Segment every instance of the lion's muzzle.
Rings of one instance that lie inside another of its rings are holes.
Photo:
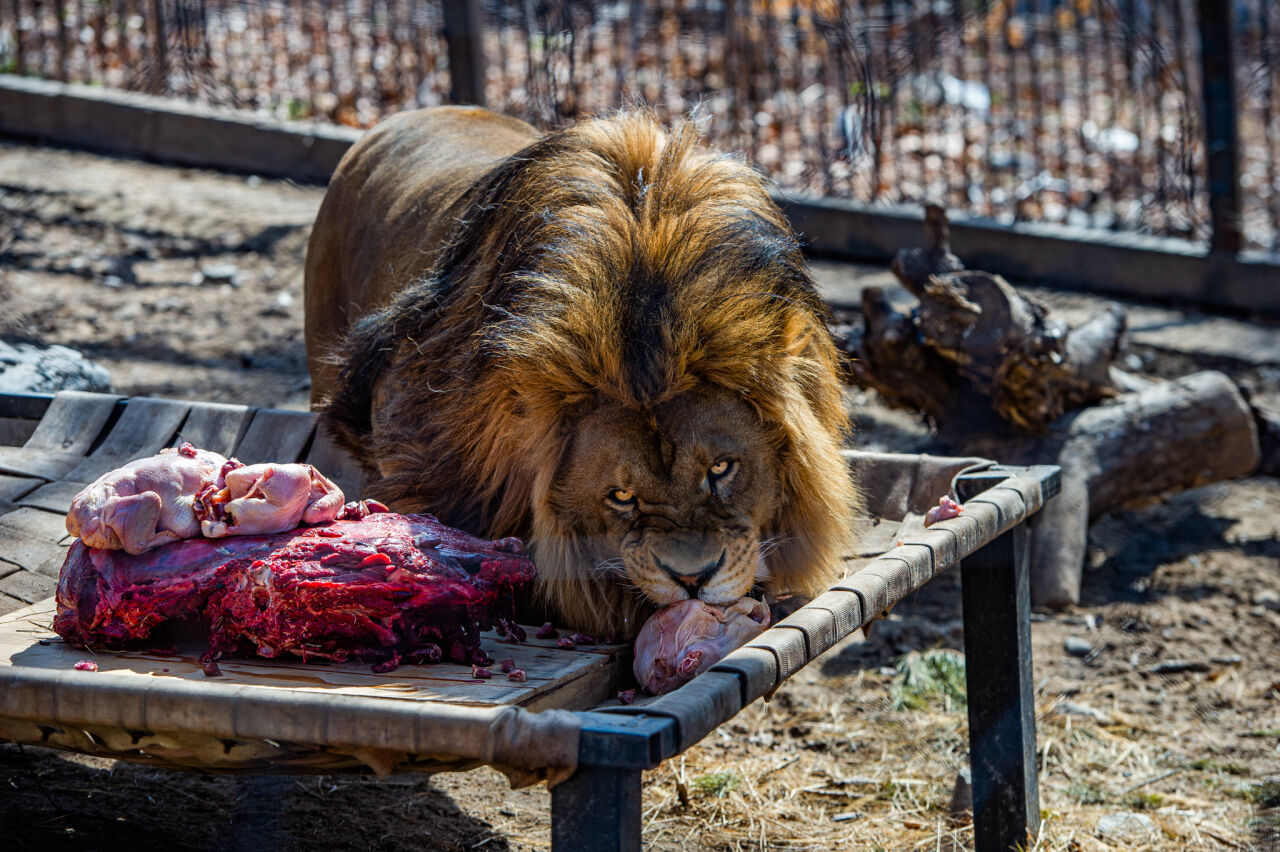
[[[641,545],[630,552],[625,560],[628,573],[641,592],[659,606],[666,606],[688,598],[696,598],[712,604],[724,605],[735,601],[749,590],[754,580],[756,560],[753,555],[757,549],[754,536],[734,535],[725,529],[707,533],[685,532],[649,533]]]
[[[655,561],[659,568],[666,572],[673,580],[687,589],[691,597],[696,597],[698,593],[716,573],[724,566],[727,550],[722,549],[719,556],[715,561],[704,566],[695,573],[688,573],[665,563],[655,556]]]

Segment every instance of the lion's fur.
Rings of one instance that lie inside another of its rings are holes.
[[[460,169],[454,194],[440,193],[418,213],[419,233],[449,233],[441,251],[419,248],[431,261],[415,281],[392,269],[376,300],[382,307],[354,318],[333,362],[343,365],[336,381],[312,368],[325,420],[345,444],[379,472],[374,493],[401,511],[429,511],[448,523],[491,536],[523,535],[530,541],[539,567],[539,595],[567,623],[589,630],[614,630],[623,616],[633,633],[642,603],[591,564],[601,557],[583,531],[565,525],[549,498],[577,418],[604,400],[645,411],[692,390],[721,388],[747,401],[765,425],[781,462],[783,496],[778,514],[761,534],[781,542],[766,558],[778,590],[814,594],[830,582],[848,538],[858,496],[839,452],[847,423],[826,316],[796,241],[757,174],[736,158],[702,150],[688,125],[667,133],[645,112],[625,112],[531,139],[521,150]],[[322,352],[322,340],[312,340],[313,304],[349,304],[340,270],[313,264],[310,255],[361,217],[379,215],[355,202],[319,217],[308,255],[308,349]],[[441,110],[420,112],[418,120],[467,124]]]

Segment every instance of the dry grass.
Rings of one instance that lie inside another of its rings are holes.
[[[949,813],[956,771],[967,764],[967,721],[963,710],[948,710],[945,689],[921,696],[914,710],[894,710],[907,674],[883,668],[835,678],[799,675],[802,683],[786,687],[770,702],[757,702],[698,747],[646,776],[644,821],[646,849],[795,850],[842,849],[949,850],[972,848],[972,823]],[[1277,785],[1250,781],[1245,768],[1208,759],[1188,763],[1171,748],[1181,732],[1112,710],[1102,719],[1062,712],[1060,699],[1040,694],[1037,707],[1042,827],[1031,848],[1045,852],[1122,849],[1251,849],[1256,835],[1248,827],[1257,805],[1277,796]],[[1106,814],[1135,812],[1149,817],[1156,831],[1147,839],[1108,840],[1097,833],[1098,820]],[[1071,696],[1076,705],[1101,697],[1105,683]]]

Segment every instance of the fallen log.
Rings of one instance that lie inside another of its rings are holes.
[[[1062,492],[1041,512],[1031,539],[1031,572],[1033,605],[1058,607],[1078,602],[1090,520],[1112,510],[1156,501],[1163,496],[1253,472],[1261,457],[1253,412],[1234,383],[1224,374],[1207,370],[1134,392],[1063,417],[1047,434],[1035,437],[959,434],[938,437],[946,452],[989,457],[1015,464],[1055,462],[1062,467]]]

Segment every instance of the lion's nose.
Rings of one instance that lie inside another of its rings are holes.
[[[726,554],[724,550],[716,561],[708,563],[695,573],[682,573],[667,565],[660,560],[655,560],[660,568],[666,572],[676,583],[688,589],[691,597],[695,597],[701,589],[719,570],[724,564]]]

